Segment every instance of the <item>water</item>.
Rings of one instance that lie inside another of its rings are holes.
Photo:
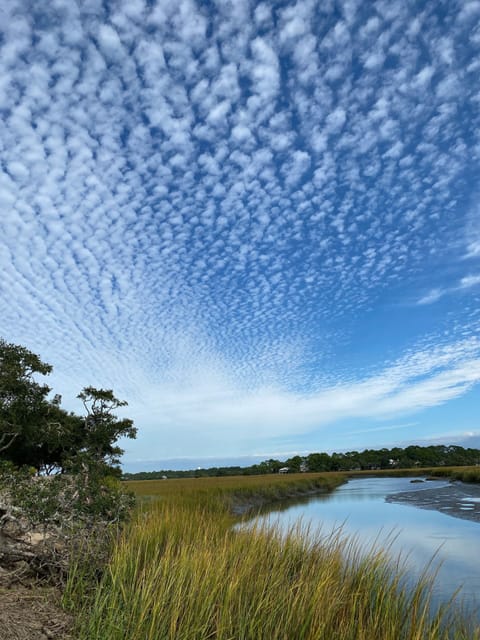
[[[354,535],[364,549],[371,549],[374,540],[389,546],[393,558],[405,557],[410,576],[419,577],[426,566],[434,557],[432,569],[438,571],[433,590],[433,603],[438,604],[448,601],[456,591],[460,589],[457,599],[469,611],[474,611],[480,617],[480,523],[461,519],[437,511],[421,509],[411,505],[390,503],[385,501],[386,495],[408,491],[447,487],[448,483],[443,481],[412,484],[410,478],[358,478],[350,481],[329,494],[320,496],[289,506],[281,511],[273,511],[259,519],[263,521],[277,523],[282,527],[287,528],[301,521],[315,529],[320,527],[324,535],[341,527],[344,535]]]

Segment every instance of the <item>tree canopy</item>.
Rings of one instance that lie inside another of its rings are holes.
[[[78,396],[85,408],[85,416],[80,416],[61,408],[61,396],[57,395],[50,399],[51,387],[38,381],[38,376],[47,376],[52,370],[52,366],[43,362],[40,357],[22,346],[8,343],[0,338],[0,459],[7,460],[18,466],[30,466],[41,472],[62,471],[80,463],[98,464],[111,469],[118,463],[123,450],[116,444],[120,437],[135,438],[136,430],[131,419],[120,419],[113,412],[128,404],[116,398],[111,389],[97,389],[93,386],[85,387]]]

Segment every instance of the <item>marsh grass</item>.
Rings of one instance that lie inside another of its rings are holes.
[[[429,472],[431,476],[449,478],[455,480],[459,480],[468,483],[480,483],[480,466],[476,466],[474,467],[447,467],[430,469]]]
[[[254,505],[280,497],[338,484],[342,476],[315,476],[304,478],[243,478],[153,481],[131,484],[139,496],[150,497],[139,506],[135,517],[114,547],[111,560],[98,587],[88,599],[77,636],[82,640],[413,640],[452,638],[470,640],[480,637],[455,616],[452,606],[433,612],[430,605],[431,581],[427,574],[413,587],[405,580],[402,563],[391,563],[387,550],[379,549],[375,543],[366,555],[352,538],[345,538],[340,531],[324,535],[299,524],[286,533],[272,526],[233,527],[232,506],[238,500]],[[83,598],[77,574],[76,583],[69,586],[72,601]]]
[[[436,478],[444,478],[454,480],[459,480],[468,483],[480,483],[480,466],[456,466],[454,467],[428,467],[408,469],[392,469],[369,471],[360,471],[348,472],[348,475],[352,477],[365,475],[370,476],[389,476],[398,477],[421,476],[427,476],[431,479]]]

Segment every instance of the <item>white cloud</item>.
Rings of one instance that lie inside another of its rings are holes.
[[[446,291],[438,288],[432,290],[427,294],[418,300],[418,304],[422,305],[431,304],[438,301],[440,299],[446,294]]]
[[[278,92],[279,88],[279,67],[277,55],[273,49],[263,38],[257,37],[251,43],[252,52],[255,60],[252,65],[251,74],[252,76],[253,90],[261,96],[263,101],[272,100]]]
[[[362,392],[380,406],[422,406],[470,388],[466,377],[436,379],[432,388],[413,383],[420,401],[398,386],[381,397],[367,384],[328,386],[323,378],[344,379],[332,354],[338,343],[344,356],[353,324],[368,317],[377,302],[408,288],[410,298],[437,264],[449,264],[457,274],[462,251],[470,259],[462,280],[442,280],[418,302],[429,305],[441,298],[449,308],[450,336],[475,333],[474,309],[461,310],[448,297],[476,294],[479,248],[477,214],[462,209],[478,160],[478,90],[475,83],[475,2],[437,21],[435,2],[428,2],[425,11],[400,3],[343,3],[338,16],[328,4],[303,0],[278,7],[268,3],[226,2],[118,2],[107,15],[103,3],[58,3],[41,13],[10,0],[0,8],[3,33],[0,48],[1,167],[0,200],[1,334],[41,352],[69,380],[117,387],[121,396],[136,398],[139,415],[166,402],[170,416],[191,428],[197,411],[225,429],[225,443],[231,430],[249,429],[250,421],[265,421],[271,434],[278,419],[285,434],[300,413],[302,426],[314,425],[324,399],[331,416],[363,414]],[[296,391],[320,386],[326,395],[310,397]],[[219,368],[222,376],[201,387],[203,376]],[[175,405],[183,399],[176,386],[184,385],[184,413]],[[444,321],[432,315],[432,333]],[[140,401],[143,383],[149,396]]]
[[[112,59],[116,59],[122,56],[123,48],[120,39],[116,30],[109,25],[104,24],[100,26],[98,36],[100,48],[107,58]]]
[[[346,115],[345,110],[341,107],[337,107],[333,112],[328,115],[326,119],[326,123],[328,128],[331,133],[338,133],[342,128],[345,123],[346,119]]]
[[[464,289],[476,286],[480,283],[480,275],[469,275],[464,277],[460,280],[459,289]]]
[[[139,412],[139,419],[155,425],[148,438],[162,437],[153,434],[166,432],[173,425],[194,440],[197,452],[206,454],[217,441],[229,451],[251,451],[253,445],[284,436],[295,437],[308,432],[324,432],[330,425],[343,420],[367,419],[376,420],[411,414],[446,402],[461,395],[480,380],[480,345],[474,340],[442,348],[417,352],[367,378],[324,388],[313,394],[292,393],[273,387],[262,388],[252,391],[242,391],[216,374],[212,379],[213,369],[199,372],[199,379],[193,379],[180,390],[178,386],[161,386],[150,389],[151,398],[142,397],[142,403],[154,411],[149,418],[135,402],[134,409]],[[375,428],[379,431],[413,426],[409,423]],[[201,445],[205,438],[208,443],[208,449]]]
[[[422,305],[431,304],[436,302],[448,294],[451,294],[459,292],[475,287],[480,284],[480,275],[469,275],[461,278],[457,285],[442,289],[439,288],[433,289],[423,297],[418,300],[417,304]]]

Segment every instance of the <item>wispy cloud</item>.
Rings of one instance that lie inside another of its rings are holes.
[[[472,287],[476,286],[480,284],[480,275],[471,275],[463,277],[460,281],[459,288],[460,289],[468,289]]]
[[[480,283],[480,275],[472,275],[463,276],[459,281],[457,285],[450,287],[433,289],[423,297],[418,300],[418,305],[432,304],[447,295],[465,291],[466,290],[478,286]]]
[[[390,425],[386,425],[365,429],[350,431],[344,435],[354,435],[363,434],[376,433],[390,431],[395,431],[400,429],[404,429],[412,427],[418,425],[418,422],[409,422],[405,423]]]
[[[449,289],[443,289],[435,288],[418,300],[418,304],[421,305],[431,304],[436,302],[448,293]]]
[[[480,256],[480,240],[473,240],[468,244],[466,257],[471,258],[477,257]]]
[[[340,421],[361,419],[384,420],[415,413],[442,404],[463,394],[480,380],[480,344],[474,339],[444,347],[415,352],[373,375],[362,379],[325,386],[310,394],[296,393],[275,387],[244,390],[221,378],[196,380],[188,387],[180,389],[176,385],[162,386],[154,385],[147,393],[145,407],[155,415],[155,429],[165,435],[174,427],[187,434],[196,451],[207,453],[213,443],[219,443],[227,453],[251,451],[252,447],[266,446],[272,438],[296,437],[313,431],[317,433],[327,432],[330,426]],[[418,423],[409,422],[354,431],[345,427],[338,431],[339,443],[343,436],[410,427]],[[142,414],[142,409],[135,404],[135,410]]]

